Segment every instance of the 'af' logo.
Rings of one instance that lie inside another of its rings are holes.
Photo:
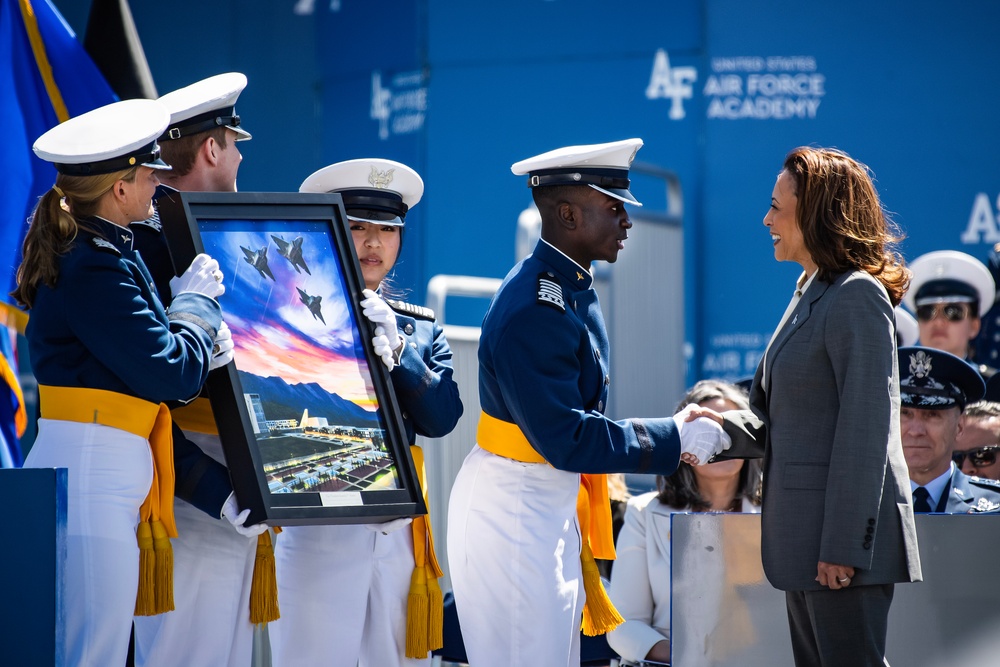
[[[382,87],[381,76],[380,72],[373,72],[372,77],[372,90],[370,115],[371,119],[379,121],[379,137],[383,140],[388,139],[389,135],[390,103],[392,96],[391,91]]]
[[[659,49],[656,54],[649,84],[646,90],[647,99],[670,98],[672,102],[668,117],[673,120],[679,120],[685,118],[685,111],[681,100],[691,99],[693,94],[692,85],[697,78],[697,70],[693,67],[670,67],[667,51]]]

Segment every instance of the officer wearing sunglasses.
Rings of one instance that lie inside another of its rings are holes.
[[[958,437],[963,430],[960,418],[966,406],[980,400],[985,392],[985,383],[973,367],[961,359],[944,351],[926,347],[903,347],[898,350],[901,407],[900,414],[900,434],[910,479],[914,512],[961,513],[1000,512],[1000,482],[970,476],[962,472],[952,459]]]
[[[1000,451],[1000,375],[995,375],[988,381],[984,400],[968,406],[961,418],[962,429],[957,439],[952,458],[958,468],[968,475],[1000,480],[1000,465],[997,465],[997,456]]]
[[[943,350],[971,362],[971,343],[980,331],[982,315],[993,305],[996,288],[992,275],[985,265],[969,255],[957,251],[945,250],[928,253],[917,258],[910,265],[913,276],[909,290],[904,298],[904,304],[917,315],[920,343],[925,346]],[[985,379],[996,373],[996,369],[986,365],[975,363]]]

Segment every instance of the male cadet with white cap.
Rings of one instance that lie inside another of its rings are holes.
[[[900,432],[904,454],[910,477],[914,512],[975,513],[1000,511],[1000,483],[966,475],[953,464],[952,453],[961,428],[960,417],[965,406],[983,398],[986,384],[971,365],[952,354],[928,347],[903,347],[898,350],[901,407]]]
[[[174,544],[175,586],[175,611],[167,615],[135,618],[135,662],[138,667],[180,665],[247,666],[252,659],[253,629],[248,611],[257,539],[266,525],[244,526],[248,510],[239,511],[208,400],[203,397],[173,410],[176,481],[175,513],[181,537]],[[236,174],[242,157],[235,142],[250,138],[235,112],[235,102],[248,81],[241,72],[216,75],[160,97],[159,101],[171,113],[170,124],[160,138],[161,151],[178,165],[163,182],[181,191],[236,191]],[[134,225],[136,242],[164,299],[169,301],[173,271],[158,217]],[[213,359],[212,369],[223,366],[233,358],[231,335],[223,324],[220,350]]]
[[[383,524],[303,526],[286,527],[277,540],[275,555],[282,618],[269,626],[273,667],[304,665],[312,667],[411,667],[430,664],[429,651],[442,646],[441,627],[430,622],[432,615],[442,616],[438,565],[427,517],[400,519]],[[300,192],[341,194],[364,281],[363,314],[376,326],[373,347],[388,368],[418,475],[423,478],[423,451],[415,446],[416,436],[440,438],[453,430],[464,410],[453,375],[452,352],[441,326],[435,320],[432,310],[388,298],[393,287],[386,278],[397,261],[408,213],[421,198],[425,185],[415,170],[401,163],[376,158],[364,158],[335,163],[313,173],[300,185]]]
[[[702,418],[685,424],[688,410],[675,417],[613,421],[603,414],[609,395],[609,343],[590,268],[593,260],[616,261],[632,226],[624,204],[640,205],[629,189],[629,169],[642,140],[633,139],[609,143],[562,148],[513,164],[512,173],[526,176],[542,220],[541,237],[532,254],[513,268],[495,295],[483,322],[479,353],[480,417],[476,446],[466,458],[453,487],[449,507],[448,553],[456,605],[471,665],[579,665],[581,617],[586,634],[604,633],[622,621],[602,589],[593,557],[614,558],[605,472],[673,473],[683,450],[702,464],[729,444],[719,425]],[[636,340],[653,351],[659,346],[655,340]]]
[[[911,285],[904,298],[904,303],[917,316],[921,345],[946,351],[963,359],[969,359],[972,341],[979,332],[981,324],[980,318],[992,306],[995,293],[995,283],[987,267],[971,256],[957,251],[943,250],[928,253],[917,258],[909,265],[912,272]],[[996,369],[980,364],[979,371],[985,378],[994,375]]]

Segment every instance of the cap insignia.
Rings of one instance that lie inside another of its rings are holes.
[[[395,169],[388,169],[384,171],[379,171],[376,167],[372,166],[368,181],[374,188],[381,189],[388,188],[389,184],[392,182]]]
[[[561,286],[550,273],[541,273],[538,277],[537,303],[547,305],[560,311],[565,313],[566,309]]]
[[[923,351],[920,351],[910,356],[910,364],[909,368],[911,375],[919,379],[929,376],[932,366],[930,356]]]

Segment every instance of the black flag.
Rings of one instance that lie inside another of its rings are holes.
[[[84,41],[84,47],[100,70],[111,87],[121,100],[139,98],[156,99],[158,95],[152,77],[127,0],[93,0],[88,19]]]

